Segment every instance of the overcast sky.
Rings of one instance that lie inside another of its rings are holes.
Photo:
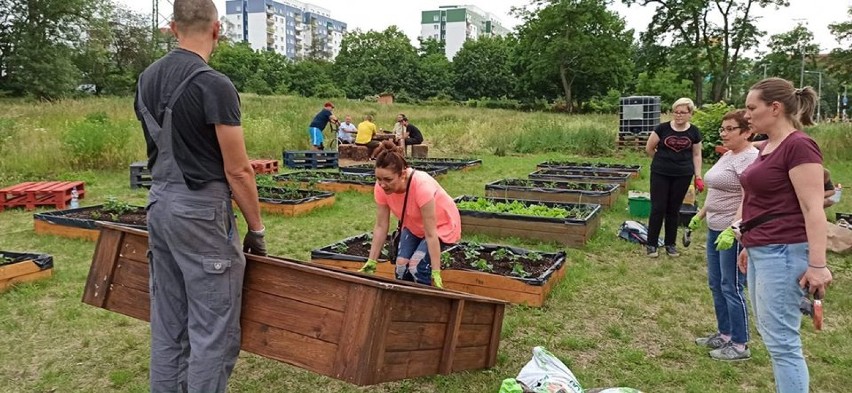
[[[429,0],[417,1],[395,0],[312,0],[310,3],[329,9],[333,18],[346,22],[350,30],[358,28],[365,30],[382,30],[391,25],[398,25],[415,43],[420,31],[420,12],[424,10],[435,9],[440,5],[454,4],[458,5],[467,4],[474,5],[497,16],[507,27],[511,28],[519,24],[519,20],[510,15],[510,7],[527,5],[530,1],[508,0],[481,0],[439,1]],[[790,0],[790,6],[777,10],[773,8],[762,9],[755,7],[760,18],[758,26],[770,35],[789,31],[800,21],[807,23],[822,51],[826,52],[840,46],[828,30],[828,24],[848,19],[847,10],[852,4],[852,0]],[[616,0],[613,7],[627,21],[628,27],[638,32],[645,30],[654,12],[654,8],[635,6],[629,8]],[[152,10],[152,0],[116,0],[137,10],[148,13]],[[160,0],[161,14],[169,6],[169,0]],[[214,0],[221,13],[223,13],[225,0]],[[764,47],[768,40],[763,40]]]

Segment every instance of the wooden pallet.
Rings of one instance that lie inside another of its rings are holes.
[[[321,151],[285,151],[283,156],[285,165],[289,168],[300,169],[313,169],[336,168],[338,167],[338,153],[335,151],[331,152]]]
[[[620,149],[623,148],[640,149],[644,149],[647,143],[647,138],[644,139],[640,138],[633,139],[618,139],[616,142],[616,147]]]
[[[278,160],[260,159],[250,160],[250,163],[256,174],[267,174],[278,173],[279,169],[279,165]]]
[[[40,206],[50,206],[60,209],[65,209],[71,200],[71,191],[76,187],[79,199],[83,199],[85,195],[84,182],[80,181],[52,181],[50,182],[27,182],[0,189],[0,213],[6,208],[23,207],[27,210],[32,210]]]
[[[131,189],[135,189],[140,187],[149,188],[151,187],[152,179],[150,171],[147,167],[147,161],[138,161],[130,164],[130,185]]]

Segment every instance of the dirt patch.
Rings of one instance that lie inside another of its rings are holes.
[[[147,220],[145,209],[140,207],[128,213],[116,214],[102,208],[81,212],[74,212],[63,215],[67,218],[74,218],[88,220],[103,221],[142,226],[147,226]]]
[[[530,251],[524,254],[513,252],[511,248],[505,247],[486,247],[473,245],[462,244],[448,252],[451,259],[449,267],[455,269],[478,270],[505,276],[520,277],[539,277],[553,265],[553,260],[538,252]]]

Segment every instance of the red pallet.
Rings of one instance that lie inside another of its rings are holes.
[[[10,208],[23,206],[27,210],[32,210],[39,206],[53,206],[58,209],[65,209],[70,202],[72,189],[76,187],[79,199],[83,199],[85,194],[84,186],[84,182],[80,181],[54,181],[50,182],[27,182],[0,189],[0,213],[6,208]]]
[[[260,159],[256,160],[250,160],[250,163],[254,170],[256,174],[263,174],[278,173],[278,160]]]

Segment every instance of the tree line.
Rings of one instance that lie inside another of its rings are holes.
[[[777,76],[816,87],[818,72],[822,73],[823,113],[835,113],[837,93],[852,81],[852,11],[829,28],[843,47],[823,56],[810,30],[803,24],[769,38],[767,51],[751,58],[764,34],[756,25],[757,8],[788,6],[786,0],[622,0],[624,4],[655,7],[657,13],[637,40],[623,18],[609,8],[610,0],[532,0],[531,4],[512,11],[523,23],[508,37],[487,37],[467,41],[451,61],[445,57],[442,43],[432,39],[419,42],[416,48],[396,25],[381,31],[352,31],[344,37],[339,54],[333,61],[311,57],[294,61],[270,51],[253,51],[247,43],[222,41],[210,61],[211,66],[229,76],[239,91],[260,94],[294,94],[327,98],[343,97],[370,100],[383,93],[393,93],[398,102],[451,103],[517,109],[575,112],[616,112],[620,96],[632,95],[660,95],[665,106],[681,96],[691,97],[698,103],[720,102],[742,103],[749,86],[764,76]],[[0,94],[55,99],[81,94],[130,95],[140,72],[175,44],[167,35],[151,31],[150,16],[125,9],[109,0],[0,0]]]

